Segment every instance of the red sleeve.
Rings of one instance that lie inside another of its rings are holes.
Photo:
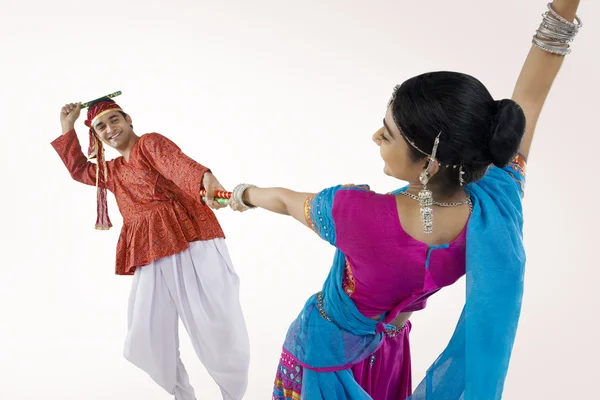
[[[182,150],[173,142],[164,136],[157,133],[153,133],[142,136],[138,149],[140,156],[146,161],[158,172],[164,177],[172,181],[181,189],[193,197],[198,196],[202,186],[203,177],[206,172],[210,172],[210,169],[200,164],[182,152]]]
[[[87,158],[82,151],[79,141],[76,134],[75,129],[54,140],[51,144],[61,159],[68,170],[71,176],[76,181],[87,185],[96,186],[96,164],[87,160]],[[110,169],[111,161],[107,162],[109,171],[107,181],[108,190],[111,190],[112,185]]]

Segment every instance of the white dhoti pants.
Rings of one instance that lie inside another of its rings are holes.
[[[239,299],[239,279],[233,267],[224,239],[190,242],[190,248],[177,254],[160,259],[146,266],[137,268],[134,274],[128,309],[128,331],[125,342],[124,353],[125,358],[143,370],[158,384],[178,400],[196,400],[194,390],[189,382],[189,378],[179,355],[178,318],[180,316],[198,357],[220,388],[223,398],[227,400],[241,400],[248,385],[249,353],[249,338]]]

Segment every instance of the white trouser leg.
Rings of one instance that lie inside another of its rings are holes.
[[[169,265],[160,265],[167,285],[175,301],[175,305],[190,338],[197,355],[220,388],[224,399],[229,400],[241,400],[247,388],[249,363],[249,338],[239,299],[239,279],[232,265],[224,238],[191,243],[189,251],[179,253],[172,258]]]
[[[174,301],[171,296],[159,266],[154,263],[147,266],[136,269],[130,294],[128,316],[128,331],[125,342],[124,351],[125,358],[144,371],[159,385],[171,394],[175,394],[177,400],[195,400],[194,391],[190,384],[189,379],[179,355],[178,324],[178,317]]]

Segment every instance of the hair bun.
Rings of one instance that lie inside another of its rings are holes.
[[[497,109],[496,115],[492,119],[488,144],[490,157],[493,164],[501,168],[508,164],[518,151],[525,129],[525,125],[526,121],[524,113],[520,106],[515,101],[508,99],[504,99],[495,102]]]

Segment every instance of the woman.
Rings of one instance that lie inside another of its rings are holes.
[[[410,79],[395,89],[381,127],[373,136],[385,163],[385,173],[410,184],[391,194],[375,194],[366,186],[336,186],[311,195],[280,188],[260,189],[249,184],[235,187],[229,205],[240,212],[255,207],[294,217],[337,248],[333,265],[321,292],[311,296],[286,335],[272,399],[467,399],[501,399],[520,312],[525,256],[522,241],[522,200],[525,178],[525,162],[531,145],[537,119],[571,41],[578,32],[580,21],[574,22],[579,0],[556,0],[548,7],[510,100],[495,101],[485,87],[472,76],[449,72],[428,73]],[[445,350],[430,368],[424,381],[412,392],[409,340],[411,313],[424,308],[428,297],[453,283],[466,273],[466,302],[454,334]]]

